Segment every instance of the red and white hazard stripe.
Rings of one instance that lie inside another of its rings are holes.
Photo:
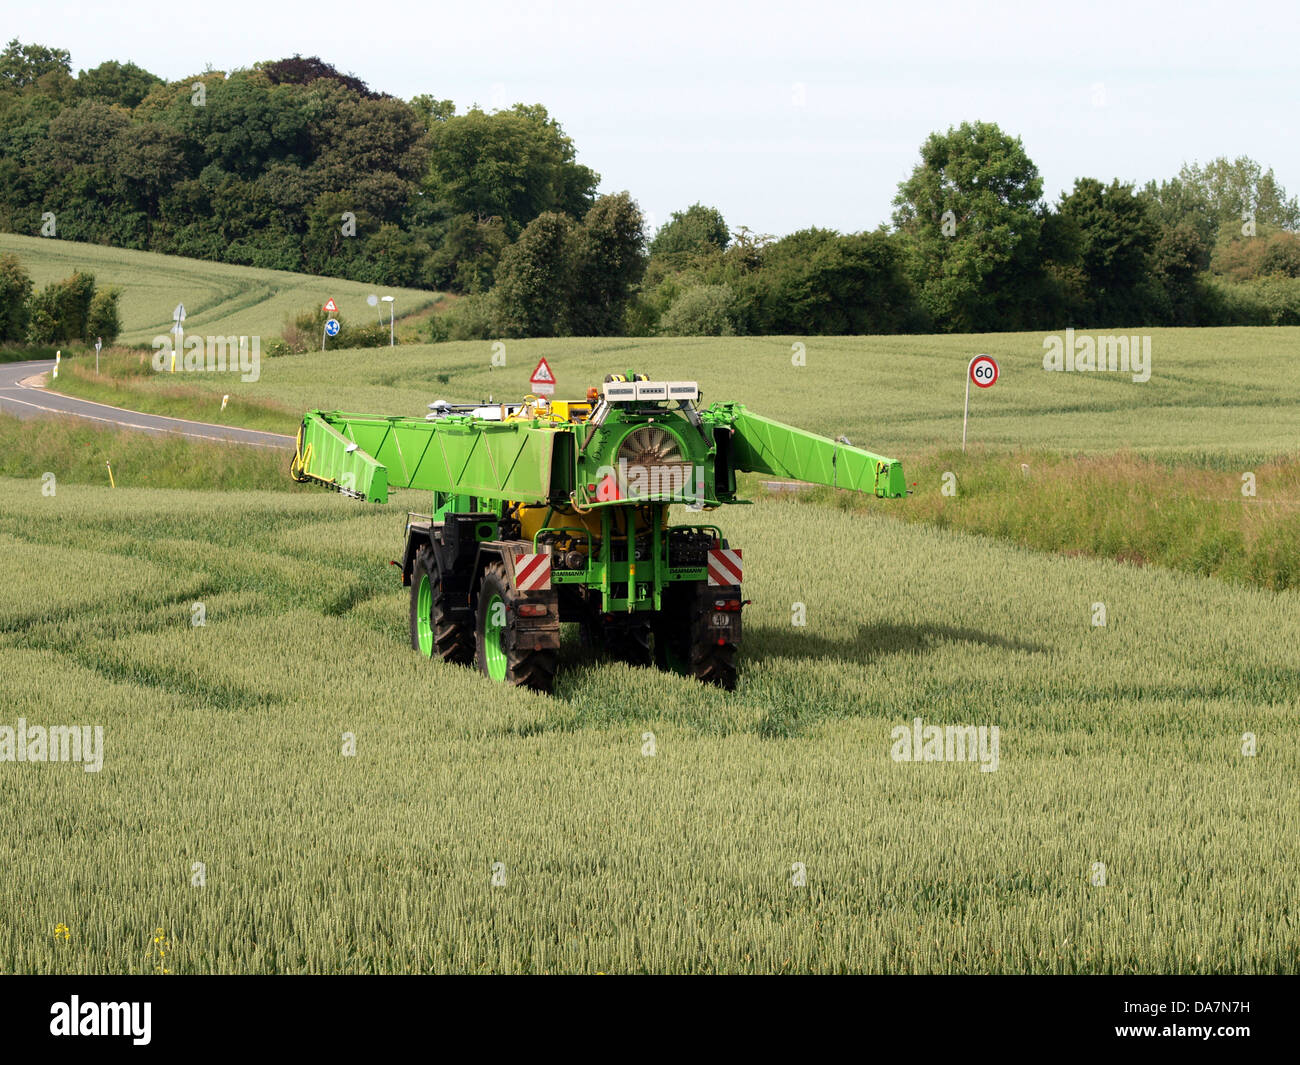
[[[742,584],[742,570],[741,551],[737,549],[714,549],[708,551],[707,564],[708,586],[729,586]]]
[[[521,592],[551,590],[551,566],[550,555],[545,553],[524,553],[515,555],[515,574],[517,590]]]

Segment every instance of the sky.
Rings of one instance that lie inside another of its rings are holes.
[[[1291,195],[1300,192],[1300,18],[1289,3],[1185,3],[982,3],[718,2],[594,3],[542,0],[452,4],[382,0],[375,4],[230,0],[209,4],[123,0],[116,4],[2,1],[4,36],[69,49],[75,72],[111,59],[134,62],[169,80],[293,55],[317,55],[379,90],[408,99],[422,93],[456,101],[458,109],[542,102],[573,139],[579,160],[601,174],[600,192],[630,191],[654,226],[696,201],[720,208],[728,224],[778,236],[813,225],[854,233],[889,222],[898,185],[912,171],[927,134],[970,120],[991,121],[1022,140],[1052,202],[1080,176],[1143,182],[1174,176],[1184,162],[1248,155],[1269,168]]]

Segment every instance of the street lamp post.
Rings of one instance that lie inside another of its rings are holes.
[[[381,299],[389,304],[390,312],[390,346],[395,346],[394,321],[395,298],[392,296],[385,296]]]

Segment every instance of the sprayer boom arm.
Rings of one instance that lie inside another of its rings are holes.
[[[371,502],[386,502],[388,486],[447,492],[532,503],[545,502],[549,497],[556,430],[523,423],[492,423],[457,415],[433,422],[403,417],[380,417],[311,410],[303,418],[293,470],[296,480],[313,480]]]
[[[443,492],[479,499],[535,504],[603,506],[628,502],[626,495],[601,496],[597,486],[630,450],[634,455],[666,448],[675,464],[700,470],[704,504],[736,502],[734,472],[748,471],[897,499],[908,494],[900,462],[752,413],[739,403],[719,403],[703,409],[632,405],[583,424],[537,417],[495,421],[460,412],[429,420],[308,411],[300,429],[291,473],[299,481],[314,481],[367,501],[386,502],[389,486]]]
[[[733,435],[733,465],[739,471],[754,472],[816,484],[869,493],[885,498],[906,497],[906,481],[900,462],[750,412],[741,404],[726,403],[712,405],[705,414],[712,415],[715,424],[729,425]]]

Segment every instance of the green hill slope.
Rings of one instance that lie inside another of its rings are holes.
[[[323,304],[329,298],[334,298],[345,318],[360,324],[378,313],[366,304],[367,295],[394,295],[397,315],[406,315],[428,308],[439,298],[437,293],[411,289],[392,289],[332,278],[219,263],[61,240],[0,234],[0,252],[17,254],[39,288],[79,270],[93,273],[100,284],[119,286],[122,327],[121,343],[146,344],[171,328],[173,310],[179,302],[187,308],[186,330],[225,335],[261,336],[265,341],[280,334],[286,316]]]

